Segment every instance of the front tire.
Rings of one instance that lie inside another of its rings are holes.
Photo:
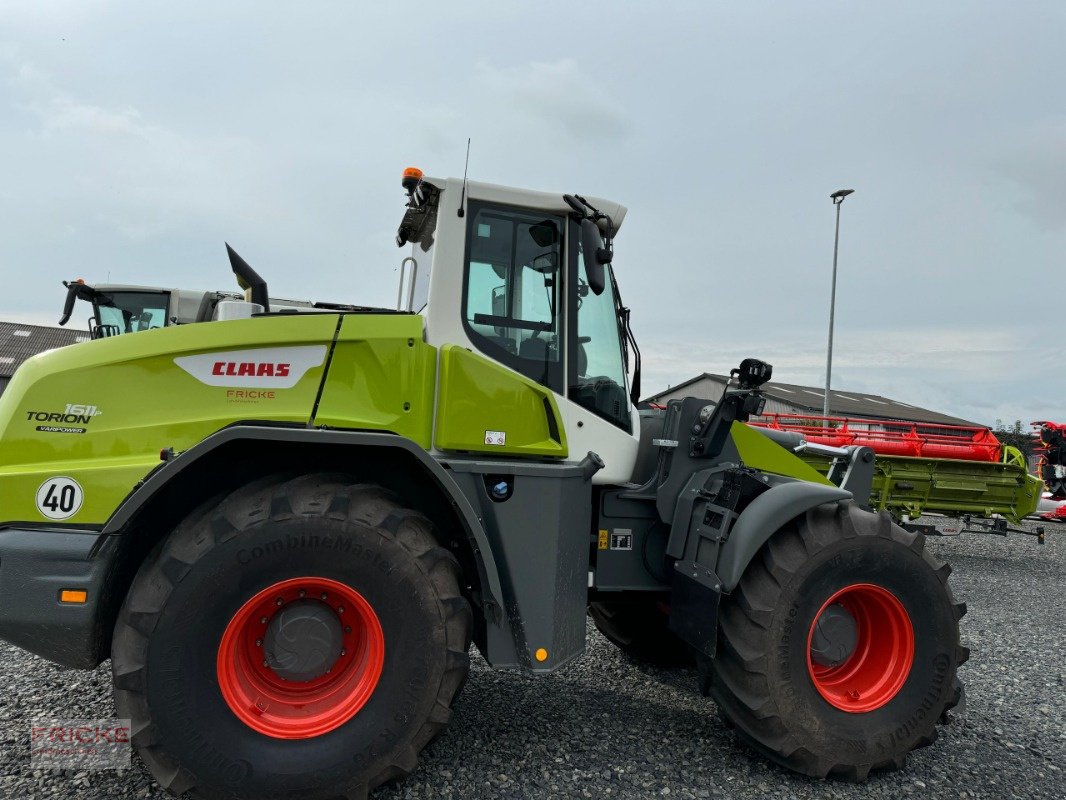
[[[965,607],[955,603],[946,581],[951,569],[934,561],[925,550],[923,536],[900,529],[886,514],[876,515],[846,503],[817,507],[774,534],[749,565],[735,591],[721,602],[718,651],[712,665],[710,693],[741,739],[776,763],[817,778],[832,774],[863,781],[872,769],[903,766],[907,753],[936,739],[936,725],[961,697],[956,670],[969,654],[959,643],[959,622]]]
[[[402,507],[391,493],[373,485],[352,485],[341,476],[313,475],[290,480],[267,480],[242,489],[192,515],[165,540],[138,572],[117,620],[112,652],[116,704],[120,716],[132,719],[134,745],[158,781],[173,792],[208,798],[364,798],[371,788],[412,772],[422,748],[445,728],[451,716],[451,703],[467,675],[472,613],[459,590],[459,563],[434,538],[432,525],[422,514]]]

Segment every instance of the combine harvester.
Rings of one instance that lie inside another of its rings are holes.
[[[895,421],[766,413],[749,423],[775,434],[795,436],[798,455],[822,474],[831,475],[849,446],[869,446],[876,454],[869,505],[875,510],[886,510],[905,527],[931,535],[957,535],[963,532],[986,532],[1005,536],[1009,531],[1035,536],[1043,544],[1045,531],[1041,526],[1032,531],[1010,527],[1036,511],[1042,492],[1041,480],[1028,473],[1025,457],[1018,449],[1001,443],[989,428]],[[940,514],[960,520],[961,526],[917,524],[910,521],[926,513]],[[803,441],[840,451],[835,455],[802,446]]]
[[[62,282],[67,291],[62,315],[58,324],[63,327],[70,321],[78,299],[90,303],[93,311],[86,321],[92,340],[172,326],[239,318],[245,311],[245,294],[232,291],[204,291],[142,285],[110,284],[91,285],[80,279]],[[277,313],[320,312],[355,312],[369,310],[360,306],[269,297],[268,304]],[[240,274],[239,284],[245,292],[267,286],[261,277],[227,244],[226,248],[232,268]]]

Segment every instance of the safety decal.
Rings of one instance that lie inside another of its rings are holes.
[[[633,535],[631,529],[614,529],[611,534],[610,549],[615,550],[633,550]]]
[[[84,497],[82,487],[72,478],[60,476],[50,478],[41,484],[36,494],[36,503],[38,511],[45,517],[52,520],[60,520],[68,518],[76,514],[82,505]]]
[[[506,431],[496,431],[486,430],[484,441],[486,445],[503,446],[506,444]]]
[[[609,546],[609,532],[605,528],[598,531],[598,550],[607,550]]]
[[[310,369],[320,366],[324,362],[327,349],[325,345],[311,345],[271,348],[262,348],[209,353],[174,358],[177,365],[201,382],[210,386],[267,389],[286,389],[295,386]]]

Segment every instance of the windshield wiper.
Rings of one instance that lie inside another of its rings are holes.
[[[641,354],[630,325],[630,309],[623,305],[617,283],[611,269],[611,281],[614,286],[616,313],[618,321],[623,356],[626,370],[629,370],[629,348],[631,344],[634,354],[634,362],[633,377],[630,389],[630,396],[632,404],[637,405],[639,401],[641,385]]]

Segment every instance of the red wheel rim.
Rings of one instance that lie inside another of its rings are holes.
[[[322,735],[339,727],[356,715],[373,694],[381,675],[384,659],[384,636],[377,615],[361,594],[343,583],[321,577],[306,577],[278,582],[260,591],[241,606],[227,626],[222,636],[217,655],[217,677],[223,698],[236,716],[257,732],[279,739],[304,739]],[[307,680],[287,680],[267,661],[267,632],[276,615],[297,599],[306,605],[322,604],[316,613],[323,614],[325,609],[336,616],[342,636],[340,654],[330,662],[324,673]]]
[[[807,665],[812,682],[821,696],[834,707],[850,713],[868,712],[882,707],[892,700],[905,683],[914,660],[914,633],[909,615],[896,596],[882,587],[870,584],[855,584],[837,591],[820,608],[811,625],[807,642]],[[834,665],[819,664],[812,659],[811,646],[818,621],[831,605],[839,605],[851,615],[855,623],[855,646],[842,663]]]

